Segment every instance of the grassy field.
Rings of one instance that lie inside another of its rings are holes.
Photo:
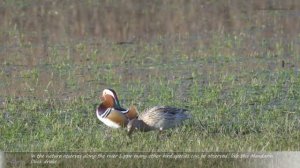
[[[221,55],[226,48],[222,46],[216,49],[212,48],[216,54],[206,56],[197,49],[187,53],[181,50],[186,47],[183,41],[179,40],[164,53],[157,41],[126,46],[110,44],[106,44],[106,51],[98,52],[85,50],[85,44],[80,44],[79,51],[86,59],[79,63],[67,57],[56,56],[55,48],[50,52],[49,59],[46,63],[29,68],[25,66],[16,67],[15,73],[13,77],[4,73],[6,68],[15,67],[8,61],[2,64],[1,83],[3,87],[15,84],[14,80],[18,81],[27,96],[10,95],[1,98],[2,105],[1,112],[1,139],[0,148],[6,151],[264,151],[299,150],[299,107],[300,85],[299,70],[294,66],[282,67],[281,60],[271,55],[246,56],[233,53],[229,55]],[[140,112],[147,108],[157,105],[167,105],[189,109],[193,118],[182,127],[166,131],[172,135],[166,141],[155,141],[156,133],[135,133],[131,140],[125,136],[125,130],[112,130],[98,121],[95,114],[95,108],[100,103],[98,97],[105,87],[114,88],[117,92],[122,104],[127,107],[132,104],[137,106]],[[116,55],[116,59],[100,64],[98,59],[107,55]]]
[[[190,23],[199,16],[191,3],[185,7],[192,12],[176,14],[171,9],[179,7],[183,2],[169,6],[163,3],[166,11],[161,10],[158,15],[167,20],[164,28],[161,21],[157,27],[144,27],[157,4],[153,4],[146,8],[141,20],[146,19],[141,28],[147,30],[148,34],[144,36],[143,32],[137,32],[138,39],[128,40],[136,29],[127,29],[128,33],[114,35],[114,19],[118,20],[111,14],[108,23],[112,29],[104,30],[105,38],[95,32],[86,32],[85,28],[68,27],[67,23],[63,23],[66,15],[63,11],[63,7],[53,3],[47,5],[39,4],[31,10],[27,7],[35,3],[18,3],[13,1],[5,4],[2,16],[0,54],[0,150],[13,152],[20,151],[42,151],[105,152],[115,151],[126,152],[204,152],[294,151],[300,151],[300,62],[299,31],[299,22],[293,22],[296,26],[294,30],[285,29],[292,21],[286,19],[282,28],[282,13],[274,11],[270,13],[257,14],[247,11],[245,15],[254,17],[242,22],[232,16],[240,16],[237,5],[226,8],[230,11],[232,22],[228,25],[213,12],[203,16],[208,19],[210,15],[216,20],[206,24],[212,26],[212,30],[208,32],[209,26],[201,33],[199,29],[201,21],[195,21],[196,26],[185,27],[181,25],[178,29],[171,29],[170,33],[166,32],[170,25],[176,25],[176,21],[170,21],[171,13],[178,17],[180,24]],[[187,109],[193,117],[181,127],[164,131],[167,137],[162,140],[156,140],[156,132],[136,133],[129,140],[124,129],[115,130],[107,127],[96,118],[95,109],[100,104],[99,96],[104,88],[112,88],[116,91],[123,106],[136,105],[139,111],[158,105],[167,105]],[[77,6],[66,10],[91,12],[92,5],[87,3],[82,9]],[[65,28],[55,27],[52,17],[56,17]],[[222,4],[210,2],[211,10],[222,8]],[[38,24],[40,14],[46,18],[47,24]],[[126,7],[134,11],[137,7],[132,4]],[[78,25],[85,25],[85,21],[81,20],[79,15]],[[23,20],[32,16],[32,22]],[[139,25],[138,18],[132,24]],[[108,20],[99,20],[99,25]],[[264,27],[259,24],[268,21]],[[80,40],[86,33],[88,37]],[[274,29],[266,30],[271,25]],[[10,23],[10,17],[15,19]],[[14,12],[10,8],[22,13]],[[52,25],[46,30],[47,25]],[[127,13],[121,10],[121,14]],[[136,16],[134,12],[131,17]],[[157,28],[163,27],[161,31]],[[180,18],[184,15],[185,19]]]

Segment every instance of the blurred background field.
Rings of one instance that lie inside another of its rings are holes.
[[[141,1],[110,0],[66,1],[11,0],[0,1],[0,149],[6,151],[193,151],[292,151],[300,149],[300,53],[300,2],[291,0],[283,1],[277,0],[255,0],[245,1],[233,0],[219,1],[215,0]],[[161,142],[156,140],[156,133],[135,133],[131,140],[126,137],[125,130],[112,130],[96,119],[95,110],[99,102],[98,98],[104,88],[114,88],[124,106],[136,105],[140,112],[147,108],[157,105],[167,105],[189,109],[193,117],[182,127],[165,131],[171,136]]]

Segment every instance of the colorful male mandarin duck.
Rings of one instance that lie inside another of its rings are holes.
[[[101,121],[106,125],[110,127],[115,128],[125,127],[129,121],[130,120],[136,118],[137,118],[137,111],[135,107],[131,105],[130,109],[126,109],[122,108],[119,102],[116,92],[112,89],[104,89],[102,95],[100,96],[101,102],[96,111],[97,118]]]
[[[181,109],[172,107],[162,106],[156,106],[152,108],[148,110],[147,110],[138,116],[138,118],[134,119],[133,119],[128,123],[127,127],[128,135],[130,136],[135,129],[146,132],[146,131],[157,130],[162,131],[162,130],[175,127],[181,124],[185,119],[189,118],[189,115],[184,112],[188,111],[185,109]]]

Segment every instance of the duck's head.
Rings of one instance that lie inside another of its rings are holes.
[[[114,108],[121,111],[126,111],[126,109],[122,108],[119,102],[116,92],[112,89],[104,89],[101,96],[100,95],[100,100],[102,101],[101,105],[106,108]]]
[[[132,121],[131,119],[127,125],[127,135],[130,137],[134,130],[136,129],[137,121],[138,120],[134,119]]]
[[[133,119],[129,121],[127,125],[127,134],[130,138],[131,135],[136,129],[144,131],[148,131],[146,127],[147,127],[143,121],[138,119]]]

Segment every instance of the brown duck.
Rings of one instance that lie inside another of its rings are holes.
[[[138,116],[138,118],[133,119],[128,123],[127,127],[128,135],[130,136],[134,130],[139,130],[144,132],[153,130],[157,130],[161,131],[166,129],[175,127],[181,125],[183,121],[189,118],[189,115],[185,113],[188,110],[184,109],[177,108],[165,106],[156,106],[152,108],[148,110],[147,110]]]

